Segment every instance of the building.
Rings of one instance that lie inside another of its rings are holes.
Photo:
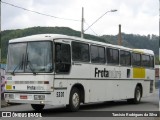
[[[155,65],[155,85],[156,83],[155,87],[158,88],[158,81],[159,83],[159,88],[160,86],[160,69],[159,71],[160,65]]]
[[[156,80],[160,80],[159,76],[160,78],[159,74],[160,76],[160,70],[159,72],[160,65],[155,65],[155,78]]]

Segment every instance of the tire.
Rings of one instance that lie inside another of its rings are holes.
[[[39,111],[43,110],[43,109],[45,105],[35,104],[31,104],[31,106],[34,110]]]
[[[73,88],[71,91],[70,95],[69,104],[68,106],[67,104],[67,109],[72,112],[75,112],[79,110],[80,104],[80,92],[77,88]]]
[[[137,85],[135,89],[134,98],[132,99],[128,99],[127,101],[128,103],[139,104],[141,100],[142,95],[142,91],[140,87],[138,86]]]

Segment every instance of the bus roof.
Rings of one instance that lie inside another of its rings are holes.
[[[43,41],[47,40],[60,39],[70,39],[80,41],[94,44],[98,44],[101,45],[115,48],[120,49],[131,51],[138,53],[143,53],[141,54],[145,53],[149,54],[154,55],[154,52],[152,50],[144,49],[132,49],[130,48],[117,45],[110,44],[96,41],[86,39],[78,38],[80,37],[70,36],[58,34],[36,34],[38,35],[34,35],[18,38],[17,38],[9,40],[9,43],[23,42],[32,41]]]

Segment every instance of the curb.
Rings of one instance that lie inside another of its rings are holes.
[[[9,106],[9,105],[5,100],[1,100],[1,108]]]
[[[12,106],[17,105],[21,105],[23,103],[8,103],[4,100],[1,100],[1,108]]]

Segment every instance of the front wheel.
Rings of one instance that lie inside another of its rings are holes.
[[[128,99],[127,101],[130,103],[136,104],[140,103],[142,95],[142,91],[140,87],[138,85],[135,90],[134,97],[133,99]]]
[[[39,111],[43,110],[43,109],[45,105],[35,104],[31,104],[31,106],[34,110]]]
[[[67,108],[69,109],[69,111],[75,112],[79,110],[80,104],[80,93],[78,89],[77,88],[73,88],[71,91],[70,95],[69,104],[68,106],[67,104]]]

